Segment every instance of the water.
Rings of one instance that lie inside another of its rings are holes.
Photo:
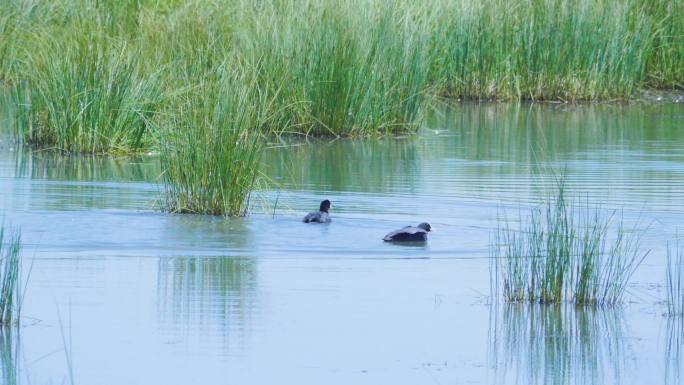
[[[5,140],[0,144],[0,209],[8,223],[21,227],[25,254],[31,273],[19,337],[0,339],[4,383],[70,383],[81,384],[258,384],[282,382],[304,384],[460,384],[681,383],[683,323],[663,317],[665,244],[684,229],[684,104],[615,106],[515,105],[458,105],[433,114],[419,136],[379,140],[287,141],[271,143],[264,157],[270,188],[252,196],[252,215],[241,220],[159,213],[158,163],[154,155],[135,158],[70,157],[46,152],[27,153]],[[488,242],[500,216],[515,218],[552,191],[554,175],[564,171],[571,191],[609,210],[619,209],[626,222],[648,229],[643,238],[644,248],[652,250],[630,285],[626,305],[608,310],[553,309],[489,304]],[[405,247],[382,243],[381,238],[391,229],[428,220],[434,228],[425,247]],[[298,221],[324,198],[333,200],[331,225],[305,225]]]

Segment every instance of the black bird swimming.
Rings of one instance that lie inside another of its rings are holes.
[[[393,231],[387,234],[383,239],[384,241],[389,242],[427,242],[427,233],[431,231],[431,227],[429,223],[420,223],[417,227],[407,226],[401,229]]]
[[[311,212],[306,215],[303,220],[304,223],[328,223],[332,221],[328,212],[331,206],[331,201],[327,200],[322,201],[318,212]]]

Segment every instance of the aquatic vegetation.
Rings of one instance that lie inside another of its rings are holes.
[[[677,241],[674,247],[668,244],[667,257],[666,279],[667,301],[667,314],[671,316],[684,316],[684,245]]]
[[[16,231],[11,234],[6,234],[8,231],[4,225],[0,227],[0,324],[7,324],[13,321],[19,315],[21,308],[21,295],[20,268],[21,260],[20,256],[21,242],[20,232]]]
[[[615,213],[607,213],[596,207],[583,206],[567,198],[563,181],[559,181],[556,196],[550,198],[542,207],[533,208],[527,217],[521,217],[521,229],[513,229],[508,222],[500,222],[491,251],[492,257],[490,278],[493,295],[501,294],[507,302],[525,302],[547,304],[569,301],[578,305],[610,305],[620,301],[632,274],[648,253],[640,251],[639,232],[626,230],[621,218],[617,218]]]
[[[228,69],[222,69],[210,78],[175,98],[172,108],[160,116],[159,129],[162,138],[160,158],[165,196],[164,210],[179,213],[196,213],[233,216],[246,214],[249,197],[259,175],[259,163],[262,146],[260,132],[261,126],[267,124],[269,118],[264,112],[270,101],[255,87],[243,87],[235,84],[245,80]]]
[[[24,64],[27,74],[14,88],[15,104],[19,108],[17,128],[26,142],[43,147],[51,147],[70,152],[134,152],[150,146],[149,121],[156,109],[159,98],[155,82],[155,74],[139,74],[137,70],[138,57],[127,42],[111,38],[88,21],[80,21],[63,31],[58,39],[53,39],[54,33],[50,28],[36,33],[31,50],[26,55]]]
[[[442,55],[435,55],[431,78],[438,82],[446,95],[463,98],[508,99],[554,99],[565,100],[622,98],[631,96],[643,83],[648,61],[656,49],[654,40],[660,19],[644,11],[641,0],[606,1],[561,1],[553,0],[531,1],[494,1],[445,3],[435,19],[435,48]]]
[[[274,102],[270,124],[259,127],[263,132],[342,136],[359,136],[416,131],[425,107],[437,95],[459,98],[562,100],[628,98],[643,88],[681,89],[684,85],[684,1],[609,0],[513,0],[405,2],[372,0],[316,1],[271,0],[256,2],[214,1],[54,1],[38,0],[30,2],[5,1],[0,6],[0,76],[15,88],[21,136],[36,145],[80,152],[132,152],[159,146],[161,133],[152,131],[148,123],[155,114],[169,109],[175,96],[227,63],[235,70],[247,75],[257,71],[256,83],[236,83],[235,88],[256,87]]]
[[[251,9],[242,9],[245,15],[241,19],[253,20],[252,24],[237,34],[238,53],[245,57],[249,66],[260,64],[259,87],[270,93],[278,93],[279,104],[276,128],[316,135],[366,135],[376,133],[391,133],[416,130],[424,100],[423,94],[428,87],[427,80],[430,53],[424,48],[429,45],[429,27],[420,16],[409,14],[396,3],[354,2],[326,2],[306,1],[302,2],[265,2]],[[363,5],[364,12],[359,12],[359,5]]]

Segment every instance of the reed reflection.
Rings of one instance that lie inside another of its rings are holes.
[[[489,352],[490,360],[494,366],[495,383],[534,384],[592,384],[621,383],[626,373],[629,352],[625,348],[624,340],[626,334],[621,311],[617,309],[575,307],[570,305],[553,306],[508,304],[493,307],[490,316],[490,343]]]
[[[70,155],[49,151],[33,151],[23,148],[4,154],[13,158],[14,169],[13,174],[8,176],[20,179],[31,179],[31,183],[13,183],[14,196],[23,197],[32,209],[43,210],[152,208],[157,195],[157,187],[152,184],[161,172],[157,160],[150,157],[128,157],[124,158],[94,155]],[[3,173],[13,172],[6,169]]]
[[[196,345],[204,350],[208,347],[226,353],[243,348],[254,310],[257,305],[257,266],[254,258],[234,257],[189,257],[160,258],[158,274],[158,312],[164,332],[191,345]]]
[[[9,385],[17,385],[19,382],[19,362],[18,357],[19,341],[18,329],[8,326],[0,326],[0,379],[2,384]]]
[[[120,157],[99,155],[77,154],[66,155],[60,152],[50,151],[33,151],[21,147],[12,153],[15,158],[16,172],[16,177],[36,179],[97,182],[99,181],[134,182],[153,182],[161,172],[156,158],[147,156],[134,156]]]
[[[665,361],[664,384],[682,384],[682,371],[684,367],[684,316],[672,316],[667,318],[666,330],[665,353]]]

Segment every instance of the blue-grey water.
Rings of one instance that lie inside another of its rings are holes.
[[[684,104],[631,105],[547,105],[463,104],[432,114],[418,136],[367,140],[273,140],[264,154],[264,187],[251,197],[251,216],[235,219],[188,215],[171,215],[160,212],[159,164],[155,155],[130,158],[77,156],[24,150],[5,136],[0,146],[0,210],[6,223],[22,229],[25,276],[29,275],[19,336],[11,341],[13,354],[0,354],[4,361],[4,381],[25,384],[271,384],[608,384],[681,383],[683,323],[663,316],[666,244],[684,231]],[[620,214],[628,224],[644,229],[642,245],[651,252],[635,274],[622,307],[601,310],[494,305],[489,297],[489,243],[500,217],[515,219],[553,191],[553,179],[563,172],[571,193]],[[434,229],[425,247],[405,247],[382,243],[381,237],[392,229],[429,220]],[[326,197],[334,203],[330,225],[304,225],[299,219]]]

